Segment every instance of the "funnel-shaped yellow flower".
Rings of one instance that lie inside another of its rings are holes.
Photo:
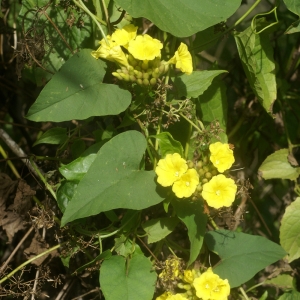
[[[154,39],[150,36],[146,34],[142,35],[138,35],[135,39],[130,41],[129,43],[128,50],[132,55],[135,59],[142,60],[152,60],[156,58],[154,57],[159,57],[161,56],[161,52],[160,50],[162,49],[163,45],[159,40],[155,39]]]
[[[155,299],[158,300],[188,300],[187,298],[180,294],[177,294],[173,295],[169,292],[166,292],[160,296]]]
[[[114,62],[118,63],[119,65],[128,66],[128,61],[126,56],[119,45],[118,45],[113,41],[112,41],[110,36],[106,36],[109,43],[108,45],[104,39],[103,39],[99,42],[100,46],[96,51],[92,51],[91,55],[96,59],[101,58]]]
[[[176,68],[180,69],[183,72],[189,75],[190,74],[191,74],[193,70],[192,59],[190,52],[189,52],[186,44],[182,43],[181,43],[178,49],[175,53],[175,54],[169,61],[170,64],[175,64]]]
[[[132,24],[130,24],[125,26],[121,29],[117,29],[113,34],[112,33],[111,40],[117,44],[117,45],[122,46],[127,49],[128,47],[129,42],[135,38],[136,36],[137,31],[138,27],[137,27]]]
[[[173,153],[175,154],[167,154],[165,158],[164,159],[160,159],[156,168],[155,171],[158,176],[158,180],[157,178],[158,183],[165,187],[170,186],[177,180],[187,171],[188,167],[186,161],[177,153]]]
[[[229,148],[229,144],[224,144],[220,142],[212,143],[209,147],[211,154],[210,159],[214,166],[217,168],[218,172],[223,173],[223,172],[231,167],[235,160],[233,155],[233,151]]]
[[[181,176],[178,180],[174,182],[172,189],[175,194],[178,198],[189,197],[195,192],[196,188],[199,183],[199,176],[196,170],[194,169],[188,169],[186,173]]]
[[[231,206],[235,198],[236,190],[237,192],[237,187],[233,179],[227,178],[222,174],[216,175],[218,176],[213,176],[211,180],[203,185],[202,197],[207,201],[208,205],[214,208],[218,209],[224,206],[227,207]]]
[[[230,293],[230,287],[227,279],[224,280],[220,278],[216,273],[215,275],[210,267],[206,272],[202,273],[199,277],[194,280],[193,285],[196,291],[196,295],[203,300],[227,300]]]

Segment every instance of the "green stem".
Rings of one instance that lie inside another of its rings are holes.
[[[239,289],[241,293],[244,297],[246,300],[250,300],[247,295],[243,288],[241,286]]]
[[[219,228],[213,219],[210,215],[206,215],[208,216],[208,219],[212,226],[213,226],[215,230],[219,230]]]
[[[202,130],[195,124],[189,119],[184,115],[181,113],[178,114],[185,119],[187,121],[196,129],[201,133],[202,133]]]
[[[247,289],[245,293],[247,293],[252,290],[266,283],[265,282],[265,281],[261,282],[260,283],[253,286],[248,289]]]
[[[104,25],[106,25],[107,24],[103,21],[102,20],[100,21],[98,17],[97,17],[93,14],[90,11],[81,0],[75,1],[77,0],[73,0],[74,3],[83,10],[91,17],[98,27],[101,33],[101,34],[107,45],[109,45],[109,43],[106,37],[106,35],[103,30],[101,24],[98,22],[100,22]]]
[[[59,244],[39,254],[28,260],[19,266],[7,275],[3,277],[0,281],[0,285],[12,276],[18,271],[20,270],[27,265],[33,261],[55,250],[61,247],[64,243],[60,244]]]
[[[21,178],[20,174],[19,174],[14,165],[11,161],[12,160],[9,160],[7,155],[5,151],[4,150],[0,144],[0,152],[4,159],[8,160],[7,161],[8,166],[9,166],[13,173],[17,178]]]
[[[52,188],[52,186],[48,184],[46,180],[39,170],[36,166],[34,162],[33,164],[32,158],[30,158],[30,161],[34,169],[40,178],[55,200],[57,200],[56,194]]]
[[[256,0],[256,1],[242,17],[236,21],[233,25],[223,32],[221,33],[223,34],[218,35],[214,38],[208,42],[204,44],[201,44],[201,48],[202,47],[218,39],[222,36],[223,36],[232,30],[244,20],[256,7],[261,1],[262,0]],[[191,50],[193,50],[198,48],[199,47],[195,47],[195,48]]]

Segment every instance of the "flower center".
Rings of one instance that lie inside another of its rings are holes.
[[[174,175],[176,176],[174,177],[179,177],[179,172],[177,170]]]
[[[219,164],[219,160],[216,160],[215,163],[217,166]]]
[[[207,282],[205,285],[206,290],[207,289],[211,288],[210,287],[210,286]]]
[[[187,182],[185,183],[187,187],[190,185],[190,182]]]
[[[217,196],[220,196],[221,193],[220,190],[218,190],[215,192]]]

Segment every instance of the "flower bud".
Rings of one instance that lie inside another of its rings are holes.
[[[188,168],[194,168],[194,163],[193,162],[189,160],[188,162],[187,160]]]
[[[137,70],[134,70],[134,75],[135,73],[136,77],[140,79],[143,78],[143,73]]]
[[[120,73],[119,74],[122,78],[122,79],[126,81],[130,81],[129,75],[128,74]]]
[[[128,61],[131,66],[135,67],[139,64],[138,63],[135,59],[130,53],[128,56]]]
[[[200,169],[203,167],[203,162],[202,161],[198,161],[196,166],[199,170]]]
[[[116,72],[112,72],[112,75],[116,77],[117,79],[122,80],[124,79],[120,76],[120,74]]]
[[[143,73],[143,78],[145,79],[149,79],[149,74],[147,73]]]
[[[121,67],[122,73],[127,74],[128,74],[128,69],[125,67]]]
[[[148,62],[148,60],[144,60],[141,65],[141,67],[143,70],[147,70],[149,65]]]
[[[129,75],[130,81],[135,82],[136,81],[136,77],[133,75]]]
[[[139,85],[143,85],[143,80],[139,78],[138,77],[137,82]]]
[[[151,83],[149,81],[148,79],[143,79],[143,84],[147,86]]]
[[[204,184],[208,182],[208,179],[207,178],[203,178],[202,181],[203,185]]]
[[[153,85],[155,85],[157,82],[156,78],[151,78],[150,80],[150,84]]]
[[[206,171],[205,176],[207,179],[211,179],[212,177],[212,173],[208,172],[207,173]]]

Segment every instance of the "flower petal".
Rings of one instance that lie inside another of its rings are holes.
[[[199,183],[199,176],[196,170],[194,169],[188,169],[186,173],[181,176],[178,180],[174,182],[172,189],[175,194],[178,198],[189,197],[194,193]]]

